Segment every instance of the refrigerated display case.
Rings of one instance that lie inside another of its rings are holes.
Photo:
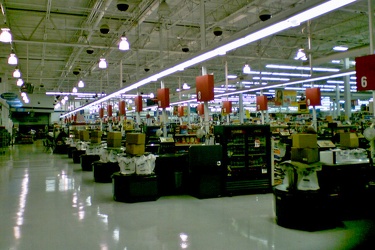
[[[269,125],[221,125],[214,127],[214,132],[216,143],[222,144],[223,154],[223,163],[226,170],[224,178],[224,195],[247,194],[261,192],[272,192],[271,171],[271,134]]]

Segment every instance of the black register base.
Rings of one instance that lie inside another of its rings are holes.
[[[74,150],[73,151],[72,153],[73,163],[80,163],[80,157],[83,153],[84,155],[86,151],[84,150],[76,150],[78,149]]]
[[[80,160],[82,171],[91,171],[93,170],[92,163],[100,160],[100,156],[98,155],[91,155],[83,154],[80,156]]]
[[[157,179],[156,175],[125,175],[119,172],[112,174],[113,195],[113,199],[116,201],[131,203],[135,202],[148,201],[154,201],[158,199],[159,195],[158,188]]]
[[[111,183],[112,181],[112,175],[115,173],[120,171],[120,168],[117,162],[113,163],[114,162],[106,162],[96,161],[92,163],[94,180],[96,182],[107,183]]]
[[[319,191],[297,191],[299,190],[291,191],[287,190],[285,185],[281,185],[274,187],[275,206],[277,224],[284,227],[289,228],[313,231],[336,227],[341,223],[336,212],[335,201],[335,197],[330,197]]]

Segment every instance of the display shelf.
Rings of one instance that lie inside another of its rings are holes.
[[[225,164],[227,171],[224,177],[225,181],[224,189],[225,193],[230,195],[235,194],[240,194],[253,193],[261,190],[264,191],[271,191],[271,138],[270,125],[225,125],[223,126],[215,126],[214,131],[216,142],[221,144],[223,148],[223,163]]]

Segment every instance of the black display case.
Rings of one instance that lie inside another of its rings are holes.
[[[214,126],[215,141],[221,145],[223,150],[223,161],[226,171],[224,175],[224,195],[248,194],[259,192],[272,192],[271,169],[271,134],[269,125],[222,125],[220,126]]]

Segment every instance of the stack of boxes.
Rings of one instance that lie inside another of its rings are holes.
[[[92,131],[90,137],[91,144],[92,143],[101,143],[101,141],[102,131]]]
[[[356,133],[352,133],[348,132],[346,133],[340,133],[340,147],[349,148],[358,148],[359,146],[359,139]]]
[[[122,133],[120,132],[108,132],[107,137],[107,147],[120,147],[123,145],[121,144],[122,138]]]
[[[90,139],[90,135],[89,131],[84,130],[80,130],[79,133],[79,139],[82,141],[89,141]]]
[[[143,155],[145,152],[145,147],[146,135],[143,133],[127,133],[126,136],[126,153],[133,155]]]
[[[317,134],[293,134],[292,141],[291,156],[291,160],[294,161],[302,162],[307,164],[314,163],[319,161],[319,155],[317,141]]]

